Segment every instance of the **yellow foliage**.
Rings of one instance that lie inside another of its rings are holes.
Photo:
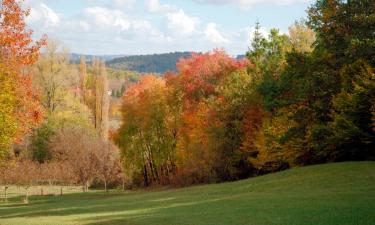
[[[17,103],[15,89],[16,89],[15,85],[15,74],[4,65],[0,64],[0,160],[5,157],[8,152],[8,150],[15,137],[17,129],[17,122],[14,111]]]

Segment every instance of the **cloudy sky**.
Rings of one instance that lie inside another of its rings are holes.
[[[306,9],[314,1],[310,0],[25,0],[25,6],[31,7],[31,14],[26,21],[35,32],[35,37],[45,33],[51,38],[57,39],[66,44],[72,52],[86,54],[124,54],[128,55],[139,54],[161,53],[177,51],[206,51],[216,48],[225,48],[231,55],[244,54],[247,48],[256,19],[260,21],[264,34],[272,27],[279,28],[281,32],[287,32],[289,26],[297,19],[306,17]]]

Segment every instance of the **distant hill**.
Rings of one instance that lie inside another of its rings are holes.
[[[175,52],[171,53],[157,54],[146,55],[142,55],[126,56],[117,58],[107,61],[107,66],[117,69],[134,71],[142,73],[158,73],[162,74],[168,71],[176,71],[176,64],[180,58],[187,58],[191,56],[191,52]]]
[[[173,52],[171,53],[156,54],[140,55],[85,55],[87,62],[91,62],[94,57],[106,61],[107,66],[114,69],[124,71],[132,71],[140,73],[152,73],[163,74],[168,71],[176,71],[176,64],[180,58],[189,58],[193,52]],[[79,63],[80,61],[81,54],[73,53],[71,56],[71,63]],[[246,57],[245,55],[238,55],[235,59],[242,59]]]
[[[239,60],[246,58],[246,55],[237,55],[236,59]]]
[[[117,58],[126,56],[124,55],[86,55],[74,53],[73,52],[70,56],[70,61],[73,63],[79,63],[80,59],[81,56],[85,56],[87,62],[91,62],[94,57],[102,60],[107,61]]]

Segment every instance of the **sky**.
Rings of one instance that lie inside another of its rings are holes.
[[[162,53],[181,51],[205,52],[217,48],[222,48],[232,55],[245,54],[250,42],[256,21],[260,22],[262,33],[266,36],[270,28],[277,28],[283,33],[287,33],[290,25],[295,21],[302,18],[306,18],[306,9],[312,4],[313,0],[41,0],[40,0],[25,0],[24,6],[31,8],[31,14],[26,20],[29,27],[33,30],[36,38],[46,33],[50,39],[56,39],[69,48],[71,52],[82,54],[109,55],[119,54],[124,55],[132,55]]]

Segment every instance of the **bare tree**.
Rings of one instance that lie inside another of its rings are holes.
[[[107,187],[109,182],[112,182],[117,180],[119,173],[121,173],[121,167],[119,158],[119,154],[118,150],[115,145],[109,142],[100,141],[99,143],[98,141],[98,147],[96,150],[96,152],[98,160],[98,176],[100,177],[104,184],[104,188],[106,192],[108,192],[108,188]]]
[[[52,141],[52,145],[53,153],[56,159],[65,162],[69,165],[76,177],[77,181],[83,185],[83,190],[87,192],[89,185],[90,181],[94,178],[97,172],[97,168],[98,162],[94,149],[96,148],[95,143],[95,137],[90,135],[84,130],[80,128],[67,128],[62,130],[54,137]]]

